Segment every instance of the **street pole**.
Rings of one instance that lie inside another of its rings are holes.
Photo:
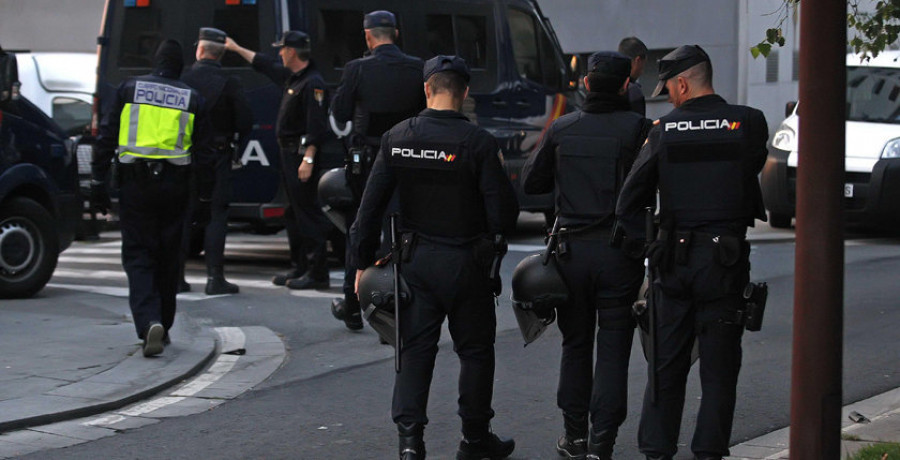
[[[844,260],[842,208],[844,173],[846,82],[846,0],[801,0],[800,5],[800,33],[799,92],[800,108],[797,189],[795,280],[791,400],[790,455],[793,460],[836,460],[840,458],[840,420],[842,399],[843,265]]]

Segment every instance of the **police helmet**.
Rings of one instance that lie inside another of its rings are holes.
[[[389,264],[383,265],[374,265],[366,269],[360,278],[358,286],[358,294],[364,317],[382,340],[394,346],[395,337],[393,272]],[[411,298],[409,288],[402,276],[399,281],[400,297],[401,306],[407,305]]]
[[[569,299],[569,291],[553,257],[545,258],[543,254],[536,254],[527,257],[520,262],[513,271],[511,299],[513,303],[513,307],[520,329],[527,344],[537,339],[543,332],[545,328],[555,320],[556,315],[555,310],[566,304]]]
[[[325,214],[341,232],[347,233],[346,211],[352,209],[355,200],[351,190],[347,182],[346,174],[344,168],[334,168],[324,173],[320,179],[318,185],[318,199],[322,205],[322,209]]]

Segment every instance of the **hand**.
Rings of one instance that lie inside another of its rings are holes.
[[[201,225],[201,226],[205,226],[211,219],[211,201],[208,199],[204,199],[200,198],[198,202],[194,214],[194,221]]]
[[[364,271],[365,270],[357,270],[355,282],[354,287],[354,291],[357,295],[358,297],[358,288],[361,277]]]
[[[91,210],[98,213],[105,215],[107,214],[111,206],[111,202],[105,183],[92,181],[90,188],[90,196],[89,198]]]
[[[302,160],[298,170],[298,177],[301,182],[307,182],[311,176],[313,171],[313,164],[308,163]]]
[[[229,51],[236,51],[238,47],[238,44],[230,37],[226,37],[225,45],[224,45],[226,50]]]

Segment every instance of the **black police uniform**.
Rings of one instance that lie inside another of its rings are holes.
[[[515,192],[500,162],[498,144],[490,134],[471,123],[460,112],[426,109],[417,116],[400,123],[385,134],[364,193],[358,216],[350,231],[354,267],[362,269],[372,264],[379,244],[382,216],[395,189],[398,195],[402,230],[406,241],[411,237],[415,243],[404,252],[403,275],[411,291],[411,305],[401,310],[402,368],[395,381],[392,416],[403,434],[403,426],[424,426],[428,421],[426,410],[431,379],[443,321],[447,316],[455,350],[460,360],[459,411],[466,440],[483,439],[488,436],[489,421],[494,415],[491,405],[493,391],[496,318],[492,288],[488,274],[493,256],[491,235],[504,234],[514,229],[518,211]]]
[[[353,130],[350,138],[347,162],[348,183],[357,201],[356,205],[348,213],[346,220],[349,224],[355,219],[360,198],[379,146],[382,134],[399,122],[416,115],[426,106],[422,86],[423,61],[416,57],[405,55],[394,43],[377,46],[368,56],[350,61],[346,64],[340,84],[335,93],[331,108],[334,118],[340,123],[353,122]],[[354,292],[355,271],[348,259],[345,268],[345,275],[343,287],[345,304],[341,315],[345,318],[359,312],[359,304]],[[382,25],[374,21],[384,21],[385,26],[395,27],[392,14],[382,11],[368,14],[364,27]]]
[[[587,95],[582,110],[562,116],[550,126],[539,149],[525,163],[522,174],[524,191],[529,194],[549,193],[556,187],[556,212],[561,225],[557,261],[570,292],[570,305],[557,309],[558,325],[563,335],[563,347],[557,401],[564,414],[566,439],[559,442],[559,450],[575,459],[584,448],[588,433],[588,412],[592,423],[595,443],[602,442],[611,454],[617,431],[627,414],[627,374],[635,323],[632,317],[631,306],[636,299],[644,274],[641,247],[627,256],[622,249],[609,246],[618,192],[649,130],[650,122],[630,109],[627,97],[612,91],[600,92],[595,89]],[[630,68],[630,60],[621,54],[608,52],[591,55],[591,62],[608,62],[610,66],[618,65],[618,87],[622,85]],[[593,360],[596,334],[596,368]],[[602,63],[594,71],[605,70]]]
[[[225,75],[219,61],[203,59],[194,64],[182,77],[182,81],[199,91],[206,104],[204,108],[210,119],[212,144],[215,160],[213,167],[215,182],[210,205],[210,221],[205,225],[204,240],[204,250],[208,275],[211,281],[224,285],[224,251],[227,228],[228,210],[232,186],[232,173],[233,147],[244,145],[252,127],[252,113],[243,91],[240,81],[236,78]],[[202,28],[199,39],[220,43],[224,43],[226,36],[224,32],[209,28]],[[184,247],[186,253],[190,240],[190,227],[192,219],[188,218],[186,224]]]
[[[312,177],[305,182],[299,181],[297,174],[306,146],[316,146],[320,152],[327,142],[335,138],[328,124],[328,103],[326,85],[314,62],[310,60],[307,67],[295,74],[286,68],[275,58],[257,52],[251,65],[255,70],[264,74],[277,84],[282,85],[284,90],[276,121],[276,135],[281,151],[281,176],[284,189],[288,196],[289,205],[285,212],[285,219],[291,255],[292,271],[290,278],[299,277],[305,273],[312,281],[328,283],[328,276],[326,254],[326,240],[333,225],[322,212],[316,198],[317,177],[322,173],[318,160],[314,165]],[[307,255],[312,252],[312,266],[308,266]]]
[[[640,450],[650,458],[671,458],[676,453],[684,399],[686,379],[691,365],[691,350],[696,336],[699,340],[700,377],[703,396],[691,448],[699,459],[720,458],[727,455],[736,397],[736,387],[741,361],[741,339],[744,325],[734,322],[736,312],[743,307],[741,293],[749,281],[749,244],[745,241],[746,229],[756,218],[765,219],[757,176],[766,159],[767,124],[761,111],[748,107],[728,104],[719,95],[711,94],[688,100],[661,119],[651,132],[623,187],[617,206],[617,216],[629,220],[640,214],[659,188],[661,227],[658,237],[648,252],[651,270],[655,272],[651,302],[655,302],[657,341],[656,354],[657,402],[652,404],[649,386],[645,396],[639,432]],[[696,59],[700,47],[682,47],[672,53],[677,60]]]
[[[92,164],[92,177],[95,182],[105,182],[109,176],[111,163],[119,143],[120,118],[124,105],[135,100],[136,85],[141,82],[158,83],[190,91],[188,112],[195,114],[189,165],[178,165],[166,160],[138,159],[131,163],[122,162],[118,169],[119,190],[119,213],[122,236],[122,252],[123,266],[128,277],[129,302],[138,336],[143,339],[149,326],[158,322],[168,331],[174,323],[181,242],[186,209],[189,196],[189,184],[192,168],[198,182],[198,193],[201,198],[209,198],[212,191],[214,177],[209,174],[214,158],[210,149],[209,123],[206,114],[202,110],[202,98],[198,92],[179,80],[183,64],[180,45],[172,41],[165,41],[160,47],[154,59],[154,68],[152,74],[125,80],[119,87],[101,122],[97,148]]]
[[[630,110],[634,111],[642,116],[646,116],[646,103],[641,84],[637,80],[629,83],[627,90],[628,101],[630,106]]]

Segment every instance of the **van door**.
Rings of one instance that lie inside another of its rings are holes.
[[[500,97],[508,102],[510,138],[505,150],[508,171],[515,187],[521,191],[518,175],[528,154],[537,147],[544,132],[554,120],[567,111],[567,99],[563,92],[568,86],[566,67],[554,35],[547,21],[530,2],[510,2],[505,9],[508,28],[512,77],[509,84],[504,86],[504,92]],[[520,195],[520,206],[523,210],[542,211],[553,210],[552,199],[547,195]]]

